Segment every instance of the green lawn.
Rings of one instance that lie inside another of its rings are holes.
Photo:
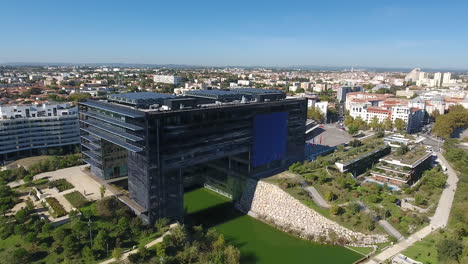
[[[80,208],[87,205],[89,202],[79,191],[75,191],[64,195],[65,198],[69,201],[72,206],[76,208]]]
[[[416,242],[415,244],[403,252],[402,254],[411,258],[418,261],[422,262],[426,264],[433,264],[438,263],[438,256],[436,246],[436,242],[440,239],[440,234],[436,231],[435,233],[431,234],[421,241]]]
[[[297,238],[274,228],[249,216],[242,214],[234,209],[229,200],[213,192],[206,189],[197,189],[185,193],[185,206],[188,213],[187,222],[194,224],[202,224],[206,227],[214,227],[225,236],[228,242],[236,246],[240,249],[242,256],[240,262],[248,264],[252,263],[263,264],[289,263],[293,264],[298,263],[352,263],[363,256],[343,247],[322,245]]]

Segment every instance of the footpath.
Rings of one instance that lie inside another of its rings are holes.
[[[366,262],[369,264],[374,264],[381,263],[405,250],[428,235],[433,231],[439,228],[443,228],[447,225],[458,181],[458,177],[455,171],[446,160],[441,153],[436,153],[440,161],[447,169],[448,176],[445,189],[443,191],[434,215],[431,219],[430,224],[407,238],[386,249]]]

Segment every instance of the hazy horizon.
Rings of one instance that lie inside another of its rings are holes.
[[[245,66],[286,67],[302,66],[400,68],[468,69],[468,36],[462,32],[468,25],[465,15],[468,5],[466,1],[437,2],[416,0],[412,1],[395,0],[390,2],[365,0],[352,2],[333,0],[325,2],[294,1],[238,1],[231,3],[213,1],[172,3],[168,2],[148,1],[129,3],[125,1],[82,1],[74,3],[47,1],[5,2],[2,6],[2,35],[6,39],[0,43],[0,64],[11,63],[58,63],[81,64],[106,63],[145,64],[165,64],[211,66],[241,65]]]

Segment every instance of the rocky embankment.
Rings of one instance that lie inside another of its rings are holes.
[[[323,242],[328,241],[355,246],[362,246],[385,242],[388,240],[385,235],[369,235],[352,231],[321,215],[312,209],[303,204],[277,186],[273,184],[262,181],[249,180],[242,197],[236,207],[241,210],[258,219],[271,224],[281,229],[307,239]]]

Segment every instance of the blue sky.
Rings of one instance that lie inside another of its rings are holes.
[[[17,62],[134,63],[215,65],[247,65],[285,66],[300,65],[348,66],[456,68],[468,69],[468,1],[372,0],[339,1],[335,0],[309,1],[243,1],[184,1],[121,1],[117,0],[43,1],[32,0],[28,1],[0,0],[0,63]]]

